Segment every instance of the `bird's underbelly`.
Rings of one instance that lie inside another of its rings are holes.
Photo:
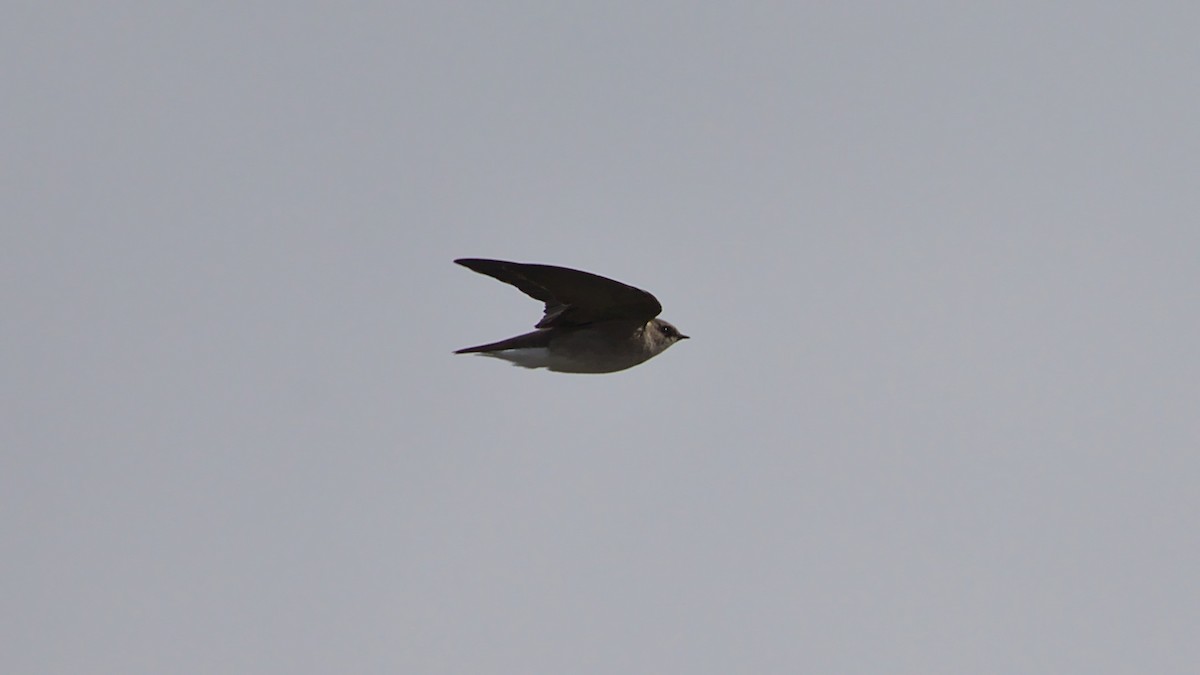
[[[609,373],[629,368],[646,360],[641,354],[614,355],[583,352],[565,353],[561,350],[553,350],[542,347],[512,349],[489,352],[484,355],[509,361],[515,365],[527,368],[546,368],[551,371],[570,373]]]

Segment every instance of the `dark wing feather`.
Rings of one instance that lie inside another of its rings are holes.
[[[456,263],[514,286],[528,295],[545,303],[545,314],[535,327],[541,328],[575,326],[606,320],[624,319],[651,320],[663,310],[655,297],[647,292],[607,278],[581,271],[555,266],[482,259],[457,259]]]

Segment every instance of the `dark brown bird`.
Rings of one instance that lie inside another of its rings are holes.
[[[665,350],[677,341],[688,338],[668,322],[655,318],[663,310],[657,299],[648,292],[595,274],[562,267],[483,259],[463,258],[456,263],[514,286],[528,295],[545,303],[544,317],[535,325],[535,331],[497,342],[461,349],[454,353],[478,353],[507,360],[519,366],[571,373],[606,373],[620,371],[642,363]]]

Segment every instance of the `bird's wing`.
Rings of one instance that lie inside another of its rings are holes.
[[[545,303],[545,314],[535,327],[542,328],[576,326],[605,320],[632,319],[647,321],[658,315],[663,309],[653,294],[616,281],[586,272],[555,266],[468,258],[455,260],[456,263],[514,286],[528,295]]]

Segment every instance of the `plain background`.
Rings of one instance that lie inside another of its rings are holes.
[[[3,11],[2,344],[0,671],[7,673],[1193,673],[1200,660],[1200,366],[1200,226],[1200,11],[1193,2],[455,3],[9,3]],[[541,307],[511,288],[451,264],[466,255],[575,266],[651,290],[689,340],[627,373],[585,377],[530,371],[451,350],[528,331]]]

